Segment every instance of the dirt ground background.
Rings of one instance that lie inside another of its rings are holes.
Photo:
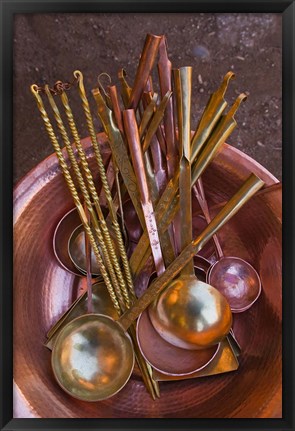
[[[192,129],[196,125],[210,94],[215,91],[227,71],[232,70],[236,73],[236,79],[231,82],[226,98],[230,105],[240,92],[246,92],[249,96],[236,115],[238,126],[227,141],[257,160],[280,180],[282,175],[281,158],[282,154],[281,111],[281,14],[151,14],[89,14],[19,14],[15,16],[14,29],[14,181],[16,182],[32,168],[53,151],[29,87],[32,83],[53,85],[57,80],[68,81],[72,79],[72,72],[77,69],[83,72],[87,92],[97,85],[97,75],[105,71],[112,77],[113,83],[118,83],[117,72],[122,66],[126,69],[131,85],[134,79],[140,53],[147,33],[167,35],[170,60],[174,67],[193,65]],[[88,135],[82,117],[79,125],[82,137]],[[95,117],[96,130],[102,129]],[[73,98],[72,107],[76,106],[78,99]],[[91,93],[89,97],[94,110]]]

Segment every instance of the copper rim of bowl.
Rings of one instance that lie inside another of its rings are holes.
[[[62,384],[57,376],[53,362],[54,358],[55,347],[57,344],[65,329],[74,322],[80,319],[84,318],[88,316],[98,316],[96,317],[103,316],[111,321],[117,323],[109,316],[105,315],[96,313],[90,314],[84,314],[81,316],[79,316],[72,320],[61,330],[57,336],[53,346],[51,357],[51,365],[52,369],[55,379],[58,384],[62,389],[64,391],[72,397],[79,400],[93,403],[94,402],[102,401],[108,399],[112,397],[122,390],[129,380],[132,374],[134,368],[135,360],[135,356],[132,342],[131,338],[127,332],[123,330],[130,343],[132,347],[133,356],[132,365],[129,375],[124,384],[120,386],[117,390],[108,396],[101,398],[90,400],[86,400],[82,397],[80,397],[73,393],[69,390]]]
[[[235,308],[231,306],[231,311],[234,313],[241,313],[249,309],[258,299],[261,293],[262,289],[261,280],[259,275],[255,268],[250,264],[243,259],[238,257],[228,256],[224,256],[219,260],[214,263],[210,268],[207,275],[207,280],[210,285],[210,276],[212,272],[214,267],[216,267],[221,260],[226,259],[234,259],[242,262],[251,268],[251,270],[255,275],[257,279],[258,283],[258,290],[256,295],[252,301],[243,307]],[[226,298],[230,304],[230,301],[223,292],[221,292]],[[218,290],[218,286],[213,286]]]
[[[175,358],[177,362],[181,364],[177,355],[177,352],[180,352],[190,355],[194,356],[198,354],[198,352],[204,352],[208,350],[212,350],[215,348],[213,355],[205,363],[198,367],[188,371],[184,372],[173,372],[165,370],[156,366],[153,362],[146,354],[142,346],[140,335],[138,330],[136,331],[136,335],[139,348],[142,354],[145,359],[154,369],[163,374],[169,376],[178,377],[189,376],[194,374],[199,371],[203,370],[205,368],[214,360],[218,353],[220,349],[221,344],[219,343],[214,346],[211,346],[206,349],[195,350],[193,351],[184,349],[171,345],[157,334],[149,318],[147,310],[145,310],[139,317],[137,321],[137,329],[142,319],[146,318],[150,327],[154,333],[153,336],[153,343],[157,337],[164,346],[167,345],[171,349],[175,350],[175,355],[172,357]]]
[[[58,252],[56,246],[57,236],[59,233],[59,231],[66,219],[75,212],[77,211],[76,207],[74,207],[63,216],[58,223],[54,231],[52,245],[53,243],[53,251],[56,258],[60,265],[67,271],[74,275],[82,277],[85,276],[85,273],[81,273],[81,271],[75,271],[74,268],[71,268],[66,265],[68,264],[64,262]],[[73,263],[74,267],[76,268],[76,267],[72,261],[69,255],[69,259],[71,263]],[[80,223],[79,220],[78,223]]]
[[[81,234],[84,230],[82,223],[73,230],[68,240],[67,247],[67,251],[70,259],[75,267],[79,270],[82,275],[87,275],[87,271],[78,264],[73,257],[71,252],[70,249],[71,241],[72,241],[74,237],[78,236],[80,232],[78,231],[81,231]],[[101,275],[101,273],[99,272],[95,272],[91,271],[91,275],[94,277],[97,277]]]

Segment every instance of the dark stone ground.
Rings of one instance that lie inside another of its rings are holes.
[[[14,39],[14,182],[18,180],[45,157],[53,151],[29,88],[32,83],[53,85],[57,80],[67,81],[72,79],[72,72],[76,69],[83,71],[87,92],[96,85],[98,73],[105,72],[110,74],[114,83],[118,83],[117,76],[118,68],[125,67],[132,85],[139,57],[146,33],[167,34],[169,55],[174,67],[193,65],[192,129],[196,124],[209,96],[219,85],[224,74],[231,69],[236,73],[236,79],[231,82],[226,99],[231,104],[240,92],[246,92],[249,96],[236,115],[238,126],[227,141],[257,160],[281,180],[282,135],[281,130],[281,14],[214,14],[33,14],[16,15]],[[82,118],[80,128],[82,137],[88,135]],[[73,100],[73,109],[78,101]],[[97,118],[94,123],[100,128]],[[92,104],[92,97],[89,93],[89,98]]]

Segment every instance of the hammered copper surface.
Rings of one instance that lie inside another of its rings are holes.
[[[139,376],[135,373],[122,391],[115,396],[103,402],[89,403],[75,400],[63,392],[55,381],[50,366],[50,351],[43,346],[47,331],[77,296],[81,288],[81,278],[73,275],[60,266],[52,250],[53,231],[61,217],[72,208],[72,201],[61,174],[55,156],[51,156],[41,163],[22,180],[15,189],[14,202],[14,373],[15,384],[14,417],[66,418],[125,417],[197,417],[201,418],[244,417],[281,417],[281,292],[281,190],[277,188],[253,198],[241,210],[220,232],[219,237],[225,253],[244,258],[256,267],[262,279],[262,294],[251,309],[234,317],[234,330],[243,352],[239,358],[240,366],[237,371],[222,375],[172,382],[161,382],[161,398],[155,401],[151,400]],[[226,146],[202,176],[210,206],[225,201],[236,191],[251,171],[257,174],[269,185],[276,182],[275,178],[253,160],[234,149]],[[104,146],[105,156],[109,156],[109,150]],[[85,140],[86,145],[90,154],[89,141]],[[100,135],[100,143],[104,140]]]

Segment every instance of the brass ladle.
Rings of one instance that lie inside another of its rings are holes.
[[[247,310],[254,304],[260,295],[261,291],[261,281],[259,275],[250,263],[238,257],[228,256],[224,256],[218,237],[216,235],[213,237],[218,259],[210,268],[207,274],[207,282],[215,287],[218,291],[224,295],[229,303],[233,313],[239,313]],[[196,184],[195,189],[195,193],[206,220],[209,224],[211,219],[201,177]]]
[[[117,282],[113,284],[110,279],[107,272],[93,234],[84,211],[76,188],[61,150],[49,118],[45,109],[37,87],[36,85],[32,85],[31,90],[36,100],[38,108],[44,121],[46,129],[52,143],[69,190],[71,194],[86,232],[88,236],[98,262],[100,266],[100,271],[103,277],[114,306],[120,316],[122,308],[128,307],[131,301],[125,285],[121,285],[122,292]],[[143,379],[147,387],[153,398],[159,395],[158,384],[152,380],[150,367],[143,360],[136,342],[135,331],[135,327],[131,325],[130,332],[134,344],[134,348],[137,360],[142,373]],[[97,159],[102,175],[105,171],[96,140],[96,135],[92,126],[92,120],[83,85],[82,74],[79,73],[80,79],[79,81],[83,106],[87,115],[87,123],[89,123],[92,141],[95,141],[94,149],[98,150]],[[75,169],[75,173],[79,174],[79,169],[65,130],[57,108],[50,94],[47,94],[54,109],[56,119],[65,142],[72,163]],[[77,175],[79,180],[79,184],[82,190],[89,213],[93,216],[93,210],[85,184],[82,175]],[[109,202],[112,199],[106,183],[104,189]],[[126,272],[126,277],[128,285],[133,282]],[[123,266],[128,265],[127,257],[123,259]],[[76,130],[74,123],[71,118],[72,131]],[[94,226],[96,234],[99,235],[98,225]],[[102,237],[100,241],[101,248],[104,244]],[[45,86],[46,93],[49,93],[49,87]],[[84,155],[81,151],[81,161],[83,162]],[[69,118],[72,113],[68,109],[67,111]],[[66,96],[63,92],[64,100],[67,104]],[[75,141],[78,140],[78,136],[75,132]],[[116,270],[118,277],[121,269]],[[114,268],[110,265],[110,269],[114,273]],[[93,222],[97,220],[93,217],[91,217]],[[78,142],[76,142],[77,148],[79,152]],[[113,218],[114,229],[116,223]],[[120,249],[125,246],[119,244]],[[110,203],[110,210],[112,209],[111,202]],[[105,258],[108,253],[104,253]],[[130,292],[132,296],[134,292]]]
[[[223,295],[210,285],[198,280],[194,271],[192,259],[182,270],[180,275],[156,300],[149,308],[149,315],[152,323],[159,335],[172,345],[185,349],[203,349],[209,346],[217,344],[228,334],[232,324],[232,316],[229,304]],[[180,249],[182,250],[191,242],[192,234],[191,182],[190,147],[191,149],[190,131],[191,79],[192,67],[185,67],[174,71],[178,117],[180,152],[180,174],[179,178],[180,202]]]
[[[237,193],[233,196],[220,212],[205,229],[202,234],[186,247],[161,276],[157,278],[140,298],[136,300],[130,308],[116,322],[107,316],[96,314],[85,315],[74,320],[64,327],[57,337],[52,353],[52,365],[54,374],[58,382],[64,390],[76,398],[91,401],[96,401],[108,398],[118,392],[128,381],[133,369],[134,361],[134,354],[131,341],[126,332],[132,323],[150,304],[160,292],[164,290],[173,279],[202,247],[239,209],[264,183],[259,178],[252,174]]]
[[[202,370],[208,369],[219,353],[222,347],[222,343],[203,349],[197,351],[184,349],[174,346],[163,339],[154,328],[150,320],[147,309],[139,317],[137,323],[137,338],[140,349],[144,358],[150,363],[152,367],[160,373],[168,377],[181,378],[185,378],[193,377]],[[202,280],[206,281],[206,273],[211,265],[209,261],[197,254],[194,258],[194,267],[196,275]],[[233,332],[231,331],[224,342],[229,342],[235,357],[239,356],[241,352],[241,348],[236,340]],[[151,339],[152,341],[152,349],[151,346]]]

